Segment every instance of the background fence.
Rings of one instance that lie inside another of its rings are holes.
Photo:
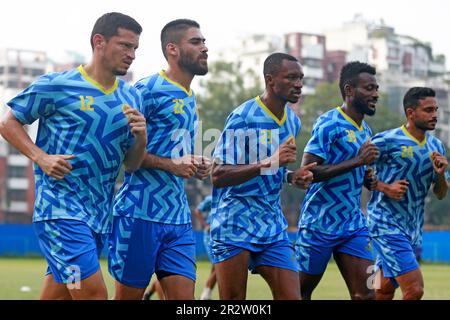
[[[39,245],[33,229],[33,225],[29,224],[0,224],[0,256],[41,256]],[[423,238],[422,257],[423,261],[450,263],[450,231],[426,231]],[[203,231],[195,231],[196,247],[197,259],[206,259],[207,257],[205,248],[203,244]],[[295,233],[290,233],[291,240],[295,238]],[[104,253],[106,255],[106,247]]]

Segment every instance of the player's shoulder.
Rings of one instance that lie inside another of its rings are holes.
[[[254,115],[255,110],[258,108],[256,100],[256,98],[252,98],[252,99],[247,100],[240,105],[235,108],[235,109],[230,113],[236,117],[240,117],[244,120],[246,120],[250,118]]]
[[[160,76],[158,73],[156,73],[149,76],[143,78],[139,80],[135,83],[134,87],[139,90],[144,90],[150,92],[158,89],[158,86],[156,85],[158,81],[157,81]]]
[[[426,137],[428,142],[432,145],[442,149],[445,149],[444,143],[437,137],[435,135],[428,133],[427,133]]]
[[[68,86],[72,83],[78,81],[77,77],[78,73],[77,69],[69,69],[71,70],[67,70],[59,72],[50,72],[40,76],[34,82],[34,84],[61,85],[66,85]]]
[[[319,127],[329,126],[336,127],[337,129],[336,122],[340,121],[340,114],[337,108],[333,108],[325,112],[318,117],[315,122],[315,127],[321,126]]]
[[[400,127],[396,128],[395,128],[382,131],[377,133],[373,135],[372,140],[384,140],[386,141],[397,140],[403,137],[402,131]]]

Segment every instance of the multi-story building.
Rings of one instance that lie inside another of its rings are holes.
[[[326,81],[326,54],[326,48],[325,37],[322,35],[295,32],[297,33],[289,33],[285,35],[285,52],[297,58],[303,67],[303,71],[305,76],[303,80],[303,87],[302,91],[304,95],[313,94],[317,85],[322,82]]]
[[[15,222],[19,223],[31,221],[32,210],[34,203],[34,183],[33,170],[31,161],[10,145],[0,136],[0,222]],[[48,60],[45,52],[39,51],[15,49],[0,49],[0,103],[2,106],[0,109],[0,117],[7,111],[6,102],[15,96],[39,76],[46,72]],[[26,128],[33,140],[36,137],[37,123],[26,127]]]

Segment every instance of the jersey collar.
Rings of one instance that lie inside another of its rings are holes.
[[[165,80],[174,85],[178,87],[184,91],[189,97],[192,96],[192,89],[189,90],[189,91],[183,86],[179,83],[168,78],[165,72],[167,71],[163,70],[161,71],[160,71],[159,75],[165,79]]]
[[[282,126],[286,120],[287,116],[286,109],[284,109],[284,113],[283,114],[282,119],[278,119],[271,111],[263,102],[260,97],[261,96],[257,96],[255,99],[256,101],[266,114],[270,116],[279,126]]]
[[[90,83],[102,92],[107,95],[112,93],[113,92],[114,92],[118,85],[118,80],[116,77],[114,84],[108,89],[106,89],[100,84],[89,76],[86,72],[83,66],[84,65],[81,65],[77,68],[80,73],[84,79]]]
[[[425,134],[425,138],[421,142],[418,140],[412,135],[409,132],[405,126],[406,125],[402,125],[401,128],[404,134],[416,143],[421,147],[423,147],[426,143],[427,139]]]
[[[364,130],[363,129],[362,123],[360,127],[355,121],[344,112],[340,106],[337,107],[338,112],[340,112],[343,117],[354,126],[360,131]]]

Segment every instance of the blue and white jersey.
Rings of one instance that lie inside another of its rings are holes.
[[[71,219],[85,221],[96,233],[106,233],[110,231],[110,226],[115,183],[126,152],[133,142],[128,121],[123,111],[128,106],[139,109],[141,104],[141,96],[137,89],[118,79],[110,89],[106,90],[99,84],[88,76],[83,67],[79,67],[69,71],[44,75],[8,103],[16,119],[23,124],[30,124],[39,118],[39,124],[36,145],[49,154],[75,155],[75,159],[68,160],[74,169],[60,181],[47,175],[35,164],[35,208],[33,221],[39,221],[59,219]]]
[[[432,135],[427,133],[425,139],[421,142],[415,139],[404,126],[382,132],[374,136],[372,140],[378,147],[380,151],[380,156],[376,163],[377,176],[380,181],[389,184],[397,180],[405,180],[409,181],[408,189],[401,201],[390,198],[382,192],[374,191],[368,205],[368,225],[371,236],[376,236],[388,234],[401,234],[406,236],[413,245],[420,245],[422,238],[422,229],[424,222],[424,211],[425,199],[432,183],[436,181],[437,175],[434,170],[430,156],[432,152],[436,151],[443,155],[446,153],[445,148],[441,141]],[[449,178],[448,171],[445,178]]]
[[[183,87],[166,76],[165,71],[161,72],[138,81],[135,86],[142,94],[143,98],[142,112],[147,120],[148,143],[147,148],[148,153],[167,158],[176,158],[194,153],[195,135],[198,124],[195,96],[192,90],[188,91]],[[170,224],[185,224],[191,222],[191,215],[184,187],[184,179],[166,171],[149,168],[142,168],[130,174],[126,173],[124,182],[115,199],[114,214],[120,216],[127,216],[155,222]]]
[[[197,208],[201,213],[207,224],[209,224],[211,223],[210,218],[210,214],[212,203],[212,195],[207,195],[200,203],[197,207]]]
[[[305,198],[302,205],[298,228],[306,228],[319,231],[326,234],[342,235],[366,226],[366,219],[361,209],[361,195],[365,172],[365,166],[360,166],[348,172],[324,181],[314,183],[307,189]],[[318,156],[324,160],[323,165],[329,164],[334,165],[357,156],[359,149],[371,136],[372,132],[364,120],[360,127],[339,107],[338,107],[327,112],[318,118],[312,130],[312,136],[303,152]]]
[[[258,176],[239,185],[221,188],[214,187],[211,214],[211,236],[213,240],[227,243],[244,242],[260,244],[269,243],[283,239],[287,236],[285,232],[287,223],[282,212],[280,201],[280,194],[287,171],[285,167],[274,166]],[[289,107],[285,107],[284,115],[280,121],[263,103],[259,96],[244,103],[233,111],[227,118],[224,130],[217,144],[214,154],[215,160],[225,165],[232,165],[251,164],[260,161],[273,154],[279,147],[283,143],[291,137],[296,137],[300,131],[301,121]]]

